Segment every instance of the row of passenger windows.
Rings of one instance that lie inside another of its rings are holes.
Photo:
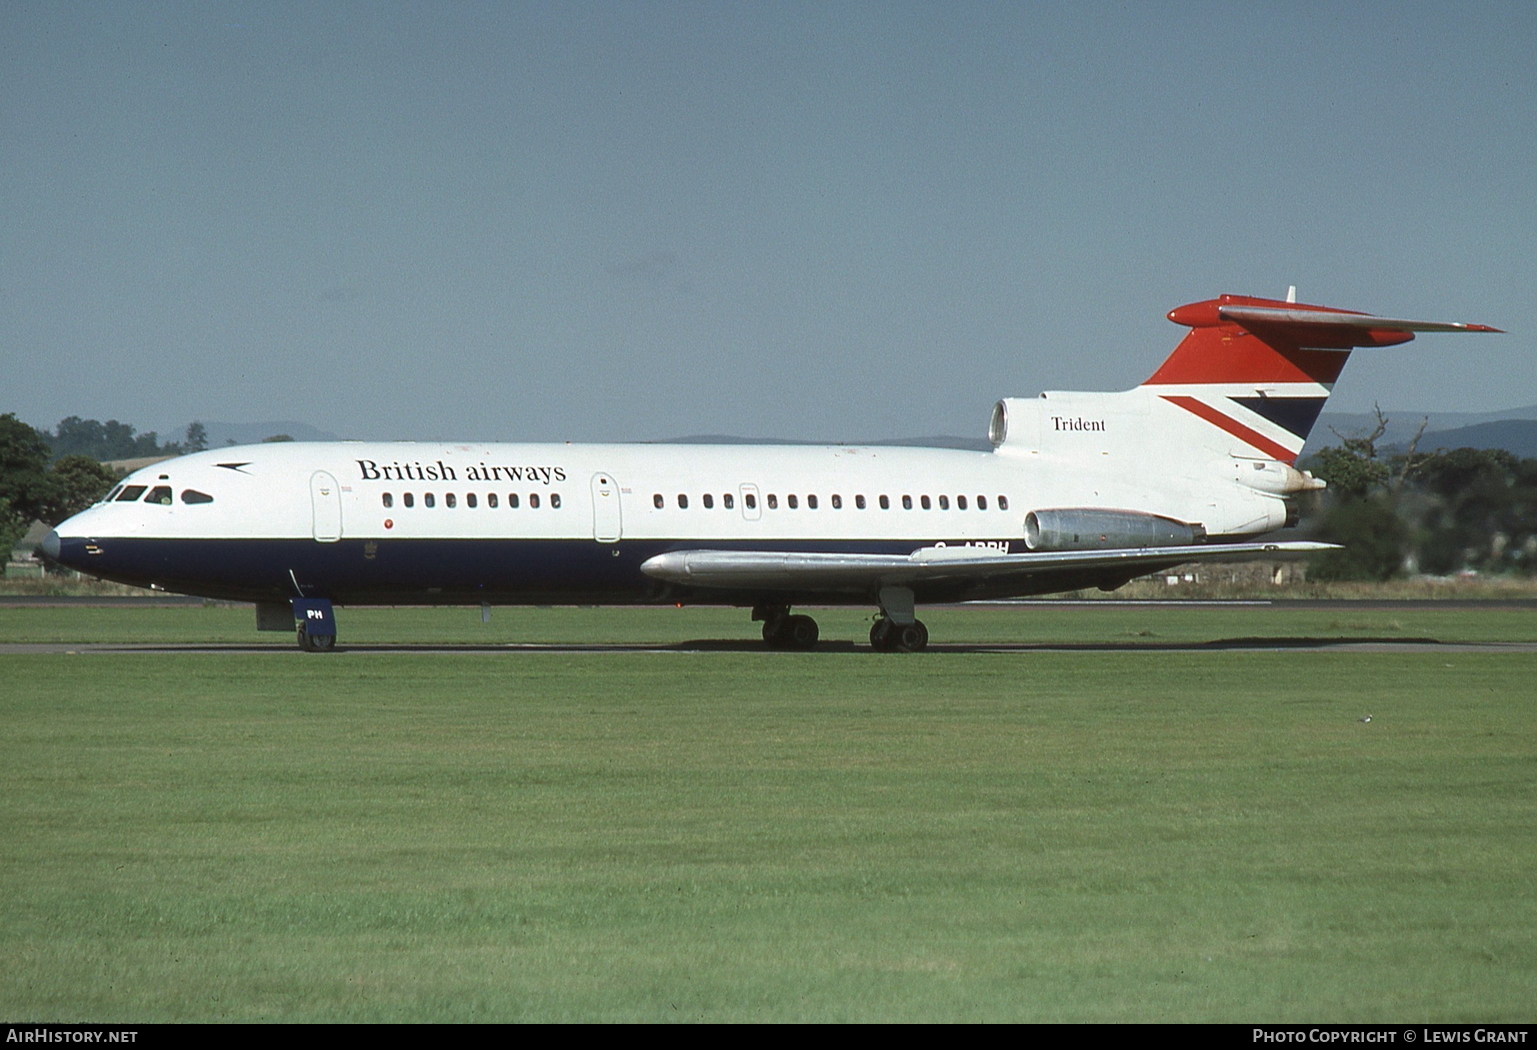
[[[511,509],[518,509],[522,505],[519,493],[507,493],[506,506]],[[458,504],[457,494],[449,492],[442,495],[443,506],[454,509]],[[538,510],[541,506],[541,494],[529,493],[526,498],[528,508]],[[550,508],[559,510],[562,501],[560,493],[548,493],[546,497]],[[498,509],[500,501],[498,493],[489,493],[484,496],[487,508]],[[437,498],[434,493],[429,492],[422,495],[422,505],[431,509],[437,505]],[[477,493],[465,493],[464,502],[468,508],[475,508],[480,504]],[[407,491],[401,495],[402,505],[407,508],[415,507],[415,495]],[[394,507],[394,494],[385,491],[381,496],[383,507],[388,508]]]
[[[937,502],[938,510],[950,510],[952,505],[950,495],[941,495],[934,499],[927,495],[917,497],[918,506],[924,510],[933,510]],[[972,507],[966,495],[959,495],[954,498],[954,509],[965,511]],[[745,509],[752,510],[757,508],[756,493],[746,492],[742,496]],[[779,509],[779,496],[770,492],[763,498],[768,510]],[[804,496],[806,509],[819,510],[819,497],[813,493]],[[787,509],[799,509],[800,497],[794,493],[784,496]],[[726,509],[734,509],[734,494],[728,492],[721,495],[721,505]],[[678,509],[689,509],[690,497],[680,492],[675,498]],[[845,505],[841,494],[833,494],[829,500],[832,509],[839,510]],[[975,509],[983,511],[988,510],[988,497],[979,494],[975,499]],[[891,498],[883,493],[876,499],[881,510],[891,510]],[[715,496],[706,492],[700,500],[705,509],[714,509]],[[857,494],[854,498],[854,508],[861,510],[868,509],[865,495]],[[902,509],[914,509],[914,497],[905,494],[900,497]],[[662,494],[657,493],[652,497],[655,508],[664,509],[667,501]],[[996,508],[1001,511],[1008,511],[1007,496],[999,495],[996,499]]]
[[[152,487],[141,485],[120,485],[103,498],[102,502],[112,502],[116,501],[129,502],[138,501],[142,495],[144,502],[169,506],[173,503],[171,487],[162,485]],[[181,494],[182,503],[195,504],[212,503],[213,497],[205,493],[186,488]]]

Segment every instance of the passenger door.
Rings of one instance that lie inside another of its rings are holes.
[[[312,522],[314,540],[321,542],[336,542],[342,537],[342,505],[339,485],[333,475],[325,471],[317,471],[312,474],[310,485],[313,517]]]
[[[619,541],[622,535],[622,520],[619,487],[611,474],[599,472],[593,476],[591,483],[593,514],[593,537],[596,542],[611,543]]]

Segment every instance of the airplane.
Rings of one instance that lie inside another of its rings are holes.
[[[1136,577],[1188,562],[1305,556],[1331,545],[1268,536],[1296,522],[1295,496],[1326,487],[1295,462],[1352,349],[1405,343],[1417,332],[1498,332],[1487,325],[1409,321],[1296,302],[1294,287],[1285,301],[1232,295],[1180,306],[1166,316],[1189,331],[1146,383],[1121,392],[1050,392],[998,401],[988,424],[991,452],[916,447],[650,444],[282,443],[216,449],[157,463],[128,475],[97,504],[60,524],[41,545],[47,557],[92,576],[171,592],[255,603],[258,630],[292,630],[305,651],[331,651],[337,638],[335,607],[380,604],[711,604],[750,608],[769,647],[806,650],[817,645],[819,626],[794,606],[868,603],[879,610],[868,639],[876,652],[918,652],[930,639],[916,606],[1118,587]]]

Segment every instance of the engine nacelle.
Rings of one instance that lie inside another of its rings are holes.
[[[1203,526],[1145,513],[1087,508],[1066,508],[1031,511],[1025,518],[1026,545],[1031,550],[1054,551],[1189,546],[1205,540],[1206,531]]]
[[[1289,495],[1302,492],[1322,490],[1326,488],[1326,481],[1313,476],[1311,472],[1299,470],[1288,464],[1273,460],[1232,457],[1231,468],[1238,483],[1256,491],[1278,495]]]

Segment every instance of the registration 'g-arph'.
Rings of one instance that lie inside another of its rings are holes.
[[[1115,393],[1051,392],[997,403],[990,424],[991,452],[896,447],[291,443],[220,449],[154,464],[125,478],[102,502],[61,524],[43,545],[49,557],[98,577],[189,594],[256,602],[258,627],[297,630],[301,646],[322,651],[335,643],[334,605],[398,604],[704,603],[750,606],[771,646],[810,649],[819,634],[813,619],[789,611],[802,603],[872,604],[882,611],[869,636],[875,650],[918,650],[928,642],[915,605],[1119,586],[1133,577],[1187,561],[1296,555],[1324,545],[1259,539],[1293,520],[1288,497],[1324,486],[1294,463],[1352,349],[1405,343],[1417,332],[1493,332],[1489,326],[1396,320],[1285,301],[1226,296],[1176,308],[1167,317],[1192,330],[1146,383]]]

